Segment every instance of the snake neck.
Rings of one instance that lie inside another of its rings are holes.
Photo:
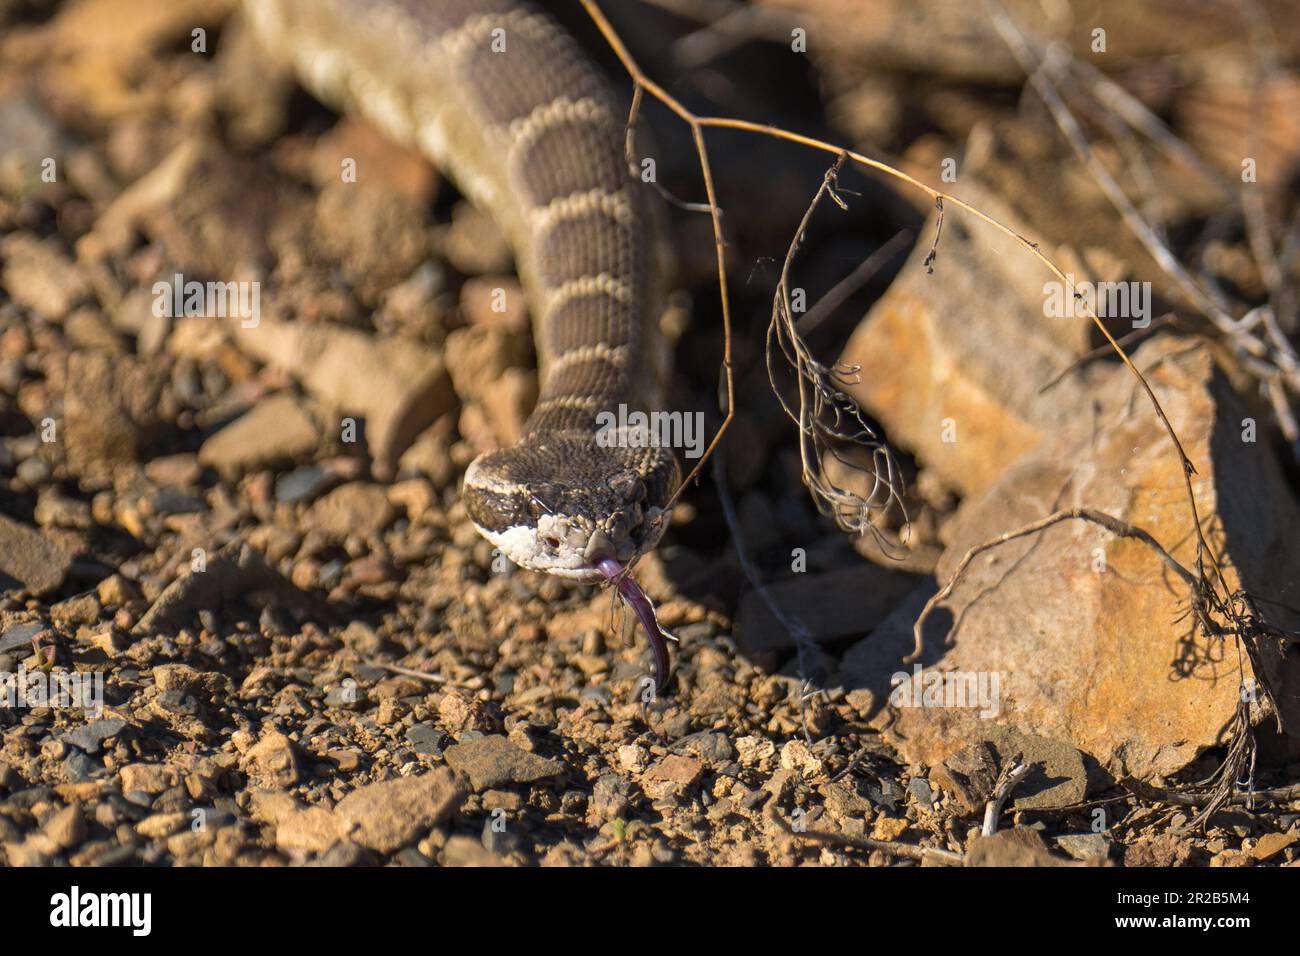
[[[641,183],[631,178],[622,150],[625,113],[618,107],[605,79],[550,16],[517,0],[249,0],[245,10],[268,47],[291,58],[302,81],[317,97],[338,110],[362,115],[394,140],[417,149],[450,174],[463,193],[497,220],[513,247],[533,320],[541,381],[539,400],[525,433],[592,431],[597,414],[622,404],[647,411],[660,403],[667,360],[656,325],[664,310],[666,254],[662,227]]]

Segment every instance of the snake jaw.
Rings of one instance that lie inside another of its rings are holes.
[[[610,559],[626,567],[656,546],[667,523],[663,509],[646,509],[646,519],[629,528],[606,530],[606,526],[594,527],[580,519],[565,519],[558,516],[544,516],[535,524],[517,524],[496,530],[475,522],[476,530],[512,562],[520,567],[555,575],[576,583],[595,584],[607,579],[598,568],[601,560]]]

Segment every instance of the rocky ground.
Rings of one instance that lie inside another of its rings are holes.
[[[0,708],[0,859],[11,865],[604,865],[1293,864],[1300,860],[1300,799],[1229,805],[1202,827],[1190,826],[1199,806],[1153,790],[1209,776],[1220,764],[1239,689],[1233,646],[1180,647],[1176,596],[1149,551],[1110,549],[1104,531],[1058,528],[1002,564],[978,565],[951,605],[962,628],[951,655],[964,670],[1015,674],[1012,721],[928,720],[882,706],[921,607],[971,546],[1040,514],[1054,500],[1106,508],[1143,525],[1189,562],[1179,465],[1124,369],[1110,360],[1080,362],[1096,344],[1083,322],[1044,330],[1032,260],[1007,266],[1024,251],[951,230],[927,285],[930,202],[846,179],[852,209],[808,240],[807,287],[821,293],[901,230],[910,238],[811,338],[865,369],[854,394],[899,444],[912,529],[900,557],[848,537],[815,511],[802,485],[796,434],[771,395],[760,349],[780,260],[826,166],[824,158],[745,140],[717,145],[733,262],[740,412],[725,454],[732,523],[709,476],[686,496],[663,545],[637,571],[677,642],[670,691],[647,700],[645,641],[610,593],[509,568],[473,530],[457,497],[460,474],[476,453],[514,439],[537,391],[527,317],[504,240],[435,170],[357,121],[332,115],[263,58],[221,0],[0,0],[0,674],[102,674],[104,706]],[[1064,168],[1051,125],[957,58],[912,88],[887,69],[863,75],[852,55],[796,60],[763,39],[694,69],[667,53],[689,26],[643,10],[636,53],[700,107],[769,119],[892,153],[928,181],[948,150],[963,150],[974,194],[1052,251],[1121,278],[1148,268],[1078,170],[1062,174],[1073,190],[1044,203],[1014,163]],[[1198,467],[1198,488],[1235,585],[1283,597],[1294,584],[1295,464],[1251,381],[1214,342],[1169,336],[1143,343],[1138,355]],[[712,408],[720,341],[708,222],[682,214],[673,229],[693,307],[679,309],[674,407]],[[155,283],[184,278],[259,283],[259,322],[160,311]],[[1268,296],[1232,229],[1208,252],[1209,268],[1244,303]],[[698,193],[686,138],[655,116],[667,183],[686,196]],[[1267,747],[1254,786],[1283,788],[1300,774],[1287,740],[1265,739],[1266,713],[1250,712]],[[1217,214],[1197,182],[1177,180],[1182,201],[1157,210],[1173,228]],[[992,837],[979,833],[987,801],[1015,760],[1029,765]],[[756,589],[756,579],[811,638],[801,649]],[[1253,414],[1265,438],[1245,452],[1226,440]],[[928,426],[954,407],[964,440],[947,444]],[[1259,678],[1285,682],[1296,662],[1278,649]],[[1040,386],[1077,363],[1052,398]],[[896,508],[880,519],[889,535],[903,526]],[[776,17],[803,16],[797,3],[775,3]]]

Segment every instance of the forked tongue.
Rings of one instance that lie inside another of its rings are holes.
[[[619,561],[609,558],[597,561],[596,568],[607,580],[616,582],[617,591],[629,604],[640,621],[647,635],[654,659],[656,694],[666,686],[669,669],[669,658],[665,633],[658,623],[652,602]]]

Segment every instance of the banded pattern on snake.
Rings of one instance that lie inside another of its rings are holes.
[[[668,356],[657,326],[666,296],[666,245],[646,187],[629,174],[623,153],[624,118],[600,73],[550,16],[522,0],[247,0],[244,10],[269,53],[290,59],[302,83],[324,103],[363,116],[395,141],[417,148],[450,175],[463,192],[498,222],[513,247],[531,312],[542,380],[539,399],[517,446],[479,456],[467,469],[462,499],[478,530],[519,565],[588,583],[608,578],[656,544],[667,522],[666,505],[680,477],[673,452],[614,436],[598,439],[598,413],[659,408]],[[660,672],[666,660],[658,634],[651,633]]]
[[[657,218],[649,211],[644,187],[630,177],[622,153],[623,119],[602,75],[548,15],[519,0],[250,0],[245,9],[268,49],[291,59],[303,83],[325,103],[364,116],[396,141],[416,147],[449,173],[465,193],[498,221],[513,246],[533,317],[543,387],[519,446],[477,458],[465,474],[465,506],[481,532],[521,565],[581,580],[597,581],[602,557],[627,562],[654,545],[664,523],[660,511],[678,481],[677,461],[668,450],[596,442],[597,414],[624,404],[636,410],[658,407],[664,374],[656,327],[665,293]]]

